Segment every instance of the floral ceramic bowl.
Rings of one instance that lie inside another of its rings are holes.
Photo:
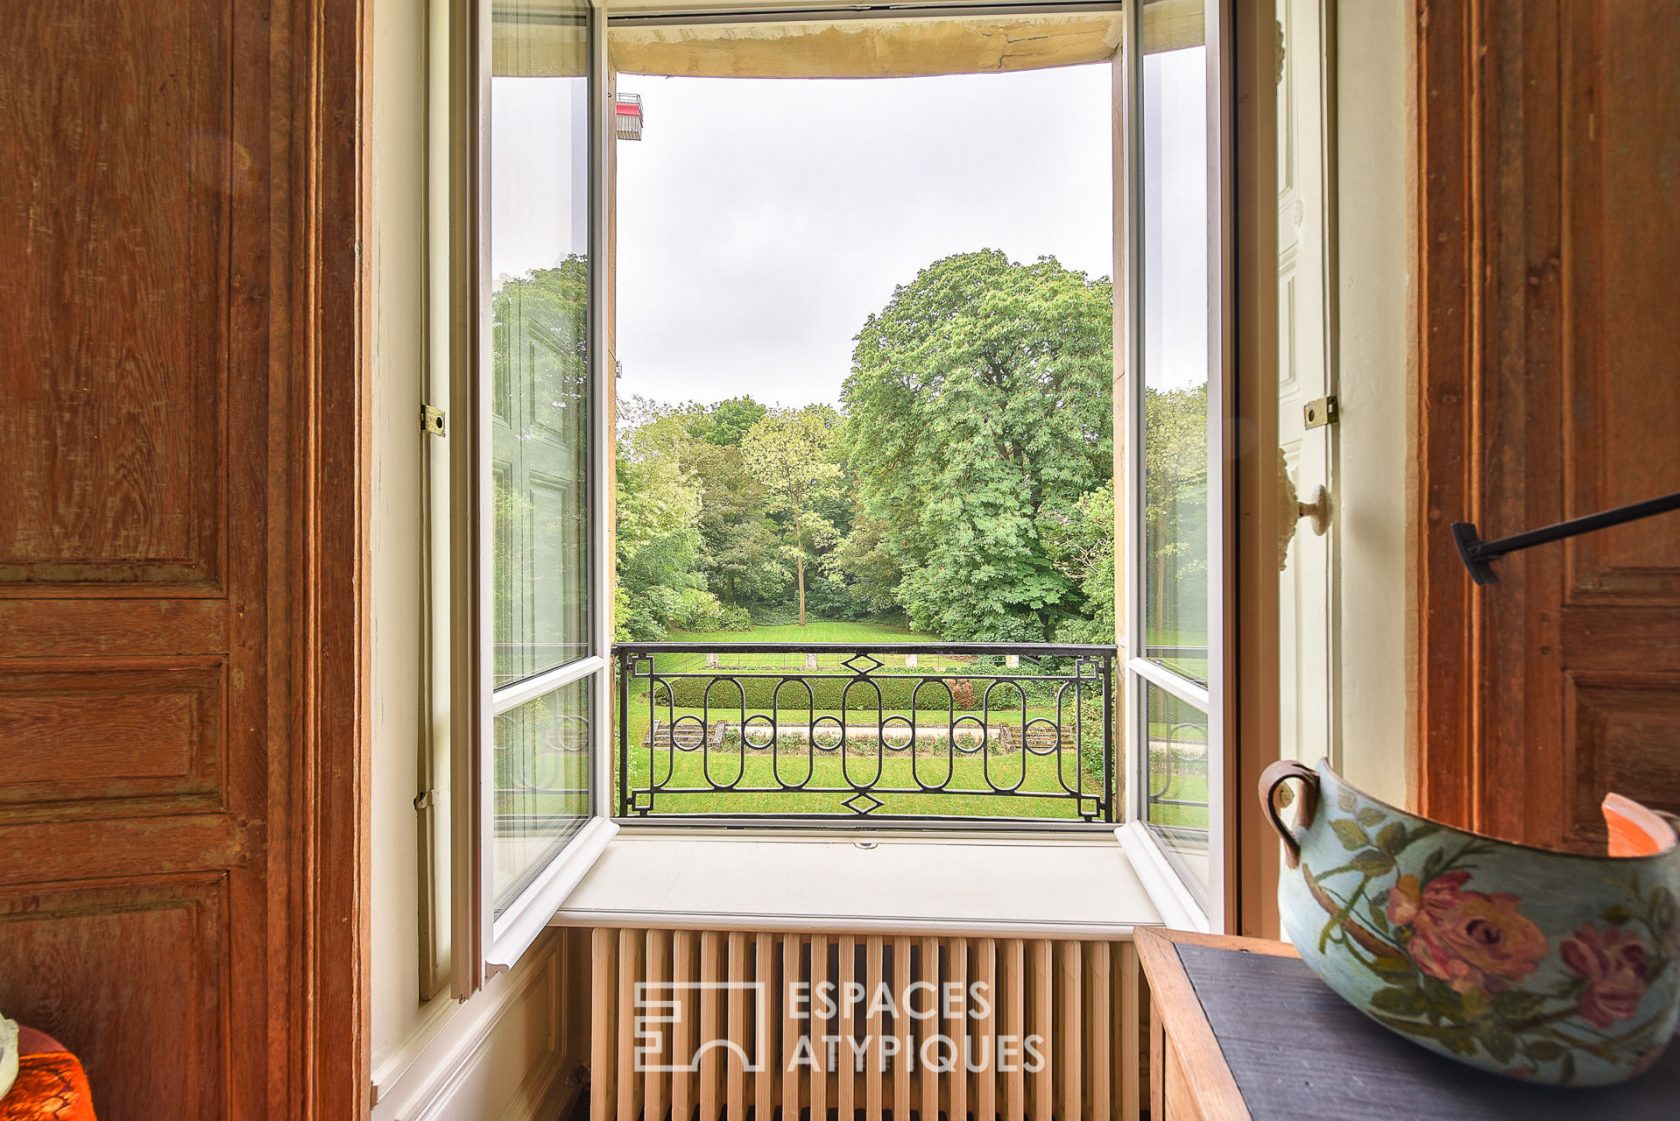
[[[1283,927],[1305,962],[1338,994],[1385,1027],[1455,1060],[1512,1077],[1550,1084],[1607,1085],[1630,1078],[1655,1062],[1673,1034],[1680,1005],[1680,848],[1666,818],[1615,794],[1603,806],[1611,834],[1610,853],[1599,858],[1517,845],[1441,825],[1369,798],[1321,762],[1315,770],[1283,760],[1261,775],[1260,795],[1270,820],[1284,840],[1288,868],[1280,878],[1279,901]],[[1294,801],[1295,823],[1287,825],[1279,810]],[[1293,799],[1289,780],[1299,780],[1300,796]]]

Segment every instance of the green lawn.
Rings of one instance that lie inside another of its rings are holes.
[[[985,756],[959,754],[948,780],[946,750],[927,743],[918,749],[914,767],[908,752],[885,751],[879,781],[882,786],[915,787],[917,772],[924,783],[942,783],[969,793],[880,793],[883,805],[870,816],[933,816],[1076,820],[1079,815],[1072,795],[1039,798],[977,793],[998,784],[1046,794],[1063,790],[1063,781],[1091,793],[1101,786],[1100,728],[1087,727],[1083,775],[1076,775],[1072,748],[1047,757],[1021,751],[1019,709],[1012,720],[994,711],[992,725],[1014,725],[1014,748]],[[846,788],[853,783],[872,784],[877,774],[874,743],[852,743],[843,767],[837,752],[816,751],[813,764],[803,744],[783,743],[774,762],[768,748],[746,749],[737,746],[687,751],[658,750],[652,755],[662,787],[730,785],[767,787],[798,784]],[[696,651],[655,655],[657,672],[705,674],[707,653],[719,654],[719,670],[797,674],[807,668],[805,650],[767,654],[728,653],[728,645],[741,642],[856,643],[937,642],[900,624],[880,622],[812,621],[806,625],[759,626],[742,632],[676,632],[670,641],[696,644]],[[841,804],[852,791],[808,792],[774,789],[748,792],[655,793],[655,816],[686,814],[816,814],[851,817],[853,812]],[[884,656],[880,677],[902,674],[961,677],[964,671],[995,673],[995,661],[976,671],[973,656],[923,654],[912,671],[901,655]],[[634,691],[629,716],[631,786],[646,789],[650,760],[646,693]],[[1206,804],[1206,773],[1193,765],[1176,767],[1164,797]],[[1205,828],[1207,819],[1203,806],[1156,806],[1150,817],[1158,824]],[[701,708],[659,706],[659,720],[685,716],[740,721],[743,712],[722,704],[707,715]],[[846,654],[818,656],[820,672],[842,672]],[[873,727],[877,714],[873,708],[847,713],[851,725]],[[916,713],[916,724],[944,726],[945,708]],[[801,724],[813,714],[803,708],[782,708],[782,724]],[[1027,718],[1055,718],[1055,707],[1031,702]],[[815,717],[840,717],[839,709],[816,709]],[[908,709],[889,709],[880,716],[912,716]],[[745,715],[770,715],[767,708],[748,708]]]
[[[1026,755],[1027,771],[1022,777],[1022,751],[988,755],[957,755],[953,766],[944,752],[921,748],[913,762],[908,753],[883,750],[879,765],[873,744],[867,750],[851,749],[843,762],[837,752],[782,749],[773,760],[768,749],[742,751],[738,748],[654,753],[662,786],[685,787],[731,784],[749,787],[775,787],[781,784],[846,788],[852,782],[885,786],[916,787],[918,773],[923,784],[941,784],[970,793],[878,794],[883,804],[870,817],[913,815],[1078,820],[1073,797],[1065,792],[1056,772],[1056,756]],[[853,795],[850,789],[818,793],[773,789],[754,792],[655,793],[654,809],[659,814],[818,814],[851,817],[853,812],[841,803]],[[1101,772],[1076,775],[1071,758],[1063,757],[1063,780],[1093,796],[1101,787]],[[630,772],[634,786],[646,787],[649,751],[631,749]],[[1023,791],[1061,794],[1053,799],[981,793],[995,786],[1014,787],[1018,781]]]
[[[705,650],[706,645],[726,647],[734,643],[818,643],[851,642],[863,644],[938,641],[930,636],[914,633],[907,625],[882,622],[833,622],[812,620],[802,627],[796,624],[756,626],[747,631],[673,632],[668,641],[696,644],[696,653],[662,654],[656,656],[656,667],[663,672],[683,672],[703,669],[707,652],[721,652],[720,666],[738,669],[804,669],[806,660],[804,651],[770,654],[740,654]],[[825,670],[838,668],[848,655],[819,655],[818,666]],[[890,665],[903,666],[902,655],[883,659]]]

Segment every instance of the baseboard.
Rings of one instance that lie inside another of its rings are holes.
[[[517,968],[498,977],[473,999],[457,1006],[440,1025],[432,1026],[398,1074],[382,1087],[372,1113],[373,1121],[556,1121],[580,1089],[572,1075],[580,1063],[566,1048],[563,937],[550,936],[537,944]]]

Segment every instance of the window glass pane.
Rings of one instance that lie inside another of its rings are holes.
[[[591,727],[593,675],[574,682],[494,718],[494,819],[492,888],[496,915],[500,915],[589,818],[592,771]]]
[[[1145,683],[1145,761],[1146,765],[1145,820],[1154,827],[1161,844],[1180,858],[1180,862],[1205,895],[1209,884],[1209,824],[1208,717],[1200,710],[1151,684]]]
[[[1208,683],[1208,395],[1210,294],[1209,289],[1207,50],[1200,41],[1201,5],[1174,6],[1174,20],[1153,19],[1147,7],[1142,17],[1142,195],[1143,275],[1140,298],[1142,321],[1141,351],[1144,397],[1144,491],[1143,602],[1145,655],[1200,683]]]
[[[497,0],[492,9],[493,61],[490,95],[490,307],[492,354],[489,403],[494,504],[494,682],[500,687],[588,655],[590,573],[588,321],[589,317],[588,38],[585,7],[546,0]]]

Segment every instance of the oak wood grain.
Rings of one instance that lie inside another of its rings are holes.
[[[85,815],[131,815],[220,809],[225,751],[226,665],[217,658],[138,663],[133,658],[103,665],[63,660],[13,663],[0,678],[0,822]]]
[[[95,886],[24,887],[0,890],[0,1002],[11,1016],[53,1035],[82,1058],[100,1117],[165,1117],[214,1121],[228,1116],[228,1083],[221,1073],[228,1041],[225,1023],[231,999],[222,978],[228,908],[225,876],[197,873],[114,882]]]
[[[0,163],[29,170],[0,195],[0,259],[27,265],[0,271],[0,388],[8,404],[0,413],[0,474],[17,500],[0,524],[0,583],[215,584],[220,572],[225,412],[228,406],[228,211],[248,182],[249,162],[230,132],[233,63],[228,38],[233,9],[217,0],[155,5],[70,0],[48,5],[8,2],[0,56]]]
[[[1189,1117],[1220,1121],[1247,1121],[1250,1114],[1178,955],[1177,944],[1233,948],[1264,954],[1290,956],[1294,952],[1285,944],[1256,939],[1208,935],[1141,927],[1136,930],[1133,938],[1149,989],[1151,1003],[1150,1088],[1151,1117]]]
[[[0,192],[0,483],[0,1006],[36,1019],[87,1057],[101,1118],[355,1118],[367,1114],[367,634],[368,490],[365,3],[79,0],[50,4],[0,0],[0,155],[13,172]]]
[[[1418,783],[1423,813],[1489,833],[1537,844],[1592,850],[1604,843],[1597,805],[1612,783],[1639,774],[1638,797],[1662,808],[1680,809],[1680,775],[1653,746],[1671,733],[1674,716],[1661,684],[1680,678],[1680,518],[1665,517],[1507,556],[1496,564],[1499,584],[1472,589],[1446,532],[1452,520],[1473,521],[1487,538],[1680,489],[1676,416],[1680,386],[1671,340],[1680,329],[1680,304],[1672,296],[1672,262],[1680,256],[1680,75],[1670,61],[1680,41],[1680,9],[1657,0],[1448,3],[1418,2],[1418,405],[1420,420],[1418,536]]]

